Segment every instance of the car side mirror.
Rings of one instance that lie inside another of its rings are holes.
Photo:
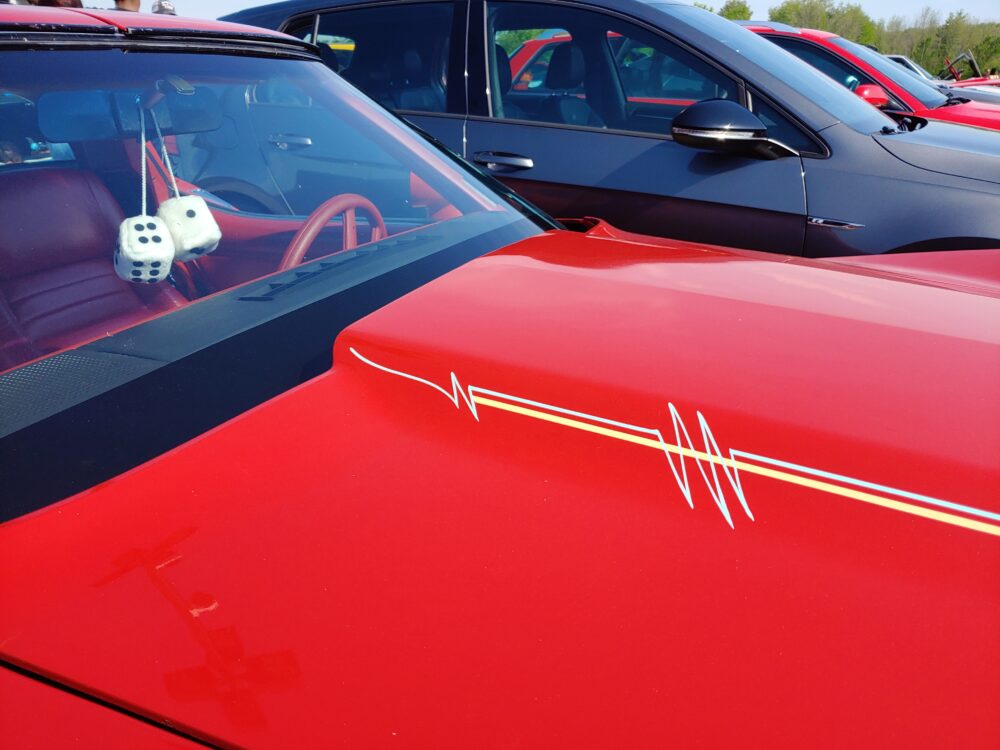
[[[888,94],[882,86],[875,84],[864,84],[858,86],[855,90],[855,94],[870,104],[880,109],[888,107],[890,102]]]
[[[674,118],[671,128],[671,134],[676,142],[686,146],[758,159],[772,159],[798,154],[793,149],[768,137],[766,126],[756,115],[734,101],[723,99],[713,99],[697,102],[686,108]]]

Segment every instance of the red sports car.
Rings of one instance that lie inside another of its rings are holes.
[[[857,93],[875,106],[894,113],[991,129],[1000,130],[1000,105],[969,100],[943,93],[936,87],[903,70],[898,64],[867,47],[826,31],[791,27],[784,24],[755,22],[747,22],[748,28],[780,46]]]
[[[949,81],[949,86],[953,88],[968,88],[985,87],[991,90],[996,87],[1000,87],[1000,78],[994,77],[982,78],[957,81]]]
[[[4,747],[436,747],[997,747],[1000,742],[1000,496],[1000,250],[977,250],[818,261],[629,235],[592,219],[559,226],[427,142],[324,68],[315,49],[292,38],[243,27],[108,11],[0,9],[2,126],[16,156],[0,166],[0,293],[3,327],[0,565],[0,722]]]

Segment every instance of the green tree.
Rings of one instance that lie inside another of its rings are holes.
[[[524,42],[538,37],[545,29],[524,29],[522,30],[515,30],[501,31],[496,34],[496,42],[503,47],[509,56],[512,56],[514,53]]]
[[[866,13],[859,4],[841,4],[830,9],[827,30],[846,38],[866,45],[877,46],[880,38],[879,29],[874,20]]]
[[[769,9],[769,20],[777,22],[785,23],[793,26],[824,30],[828,28],[831,5],[830,0],[785,0],[780,5]]]
[[[744,0],[726,0],[719,11],[719,15],[731,20],[751,20],[752,16],[752,11],[748,3]]]
[[[974,54],[984,74],[987,74],[992,68],[1000,68],[1000,24],[996,24],[996,33],[985,37],[973,49]]]
[[[705,10],[710,12],[714,12],[714,8],[707,4],[700,2],[693,2],[694,6]]]

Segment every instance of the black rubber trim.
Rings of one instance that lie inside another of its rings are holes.
[[[145,715],[58,681],[17,665],[0,657],[0,667],[23,677],[125,716],[203,747],[220,750],[229,746],[214,743],[198,737],[174,726],[159,722]]]
[[[310,43],[295,39],[262,35],[222,33],[166,32],[162,30],[136,30],[129,34],[96,32],[77,27],[68,27],[64,29],[6,29],[0,26],[0,46],[7,48],[42,49],[73,48],[96,48],[117,47],[131,49],[176,50],[185,52],[236,54],[240,52],[286,56],[301,59],[320,60],[318,48]]]
[[[75,24],[28,23],[22,22],[0,22],[0,32],[9,32],[17,34],[33,33],[38,32],[113,35],[117,33],[116,29],[110,26],[93,26],[83,23]]]

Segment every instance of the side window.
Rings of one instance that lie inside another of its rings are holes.
[[[75,158],[70,145],[63,143],[51,143],[43,137],[38,127],[36,109],[34,102],[13,93],[0,91],[0,169],[6,165],[37,164],[60,161],[71,161]]]
[[[453,2],[433,2],[382,6],[323,13],[320,19],[317,41],[326,64],[384,106],[393,110],[428,112],[447,112],[448,62],[453,14]],[[302,35],[311,35],[311,28],[302,30]]]
[[[816,143],[810,138],[797,126],[775,108],[755,95],[753,99],[753,111],[767,127],[769,137],[779,141],[801,153],[814,153],[819,150]]]
[[[345,36],[330,35],[320,34],[316,42],[319,47],[327,65],[337,71],[347,70],[351,63],[351,59],[356,48],[356,40]],[[330,53],[325,52],[329,49]]]
[[[812,44],[784,37],[774,36],[767,36],[768,39],[825,74],[852,91],[856,89],[858,85],[874,83],[872,79],[856,68],[832,53],[827,52]]]
[[[512,89],[518,91],[528,91],[547,92],[551,91],[546,80],[552,56],[558,46],[572,40],[564,30],[543,30],[543,34],[549,34],[553,31],[557,31],[556,36],[550,39],[546,36],[534,38],[525,43],[510,60],[511,73],[514,78]],[[504,35],[498,35],[497,43],[504,47]],[[527,65],[522,61],[528,59]]]
[[[627,99],[626,108],[630,129],[662,134],[668,133],[673,119],[678,113],[695,102],[717,98],[739,100],[738,85],[727,76],[700,59],[670,42],[639,29],[609,36],[609,42],[615,41],[615,36],[620,37],[618,49],[614,56],[616,71]]]
[[[738,99],[739,89],[736,81],[664,38],[602,13],[559,5],[495,2],[488,4],[491,40],[490,71],[492,117],[583,127],[608,128],[668,136],[675,115],[694,102],[712,98]]]

